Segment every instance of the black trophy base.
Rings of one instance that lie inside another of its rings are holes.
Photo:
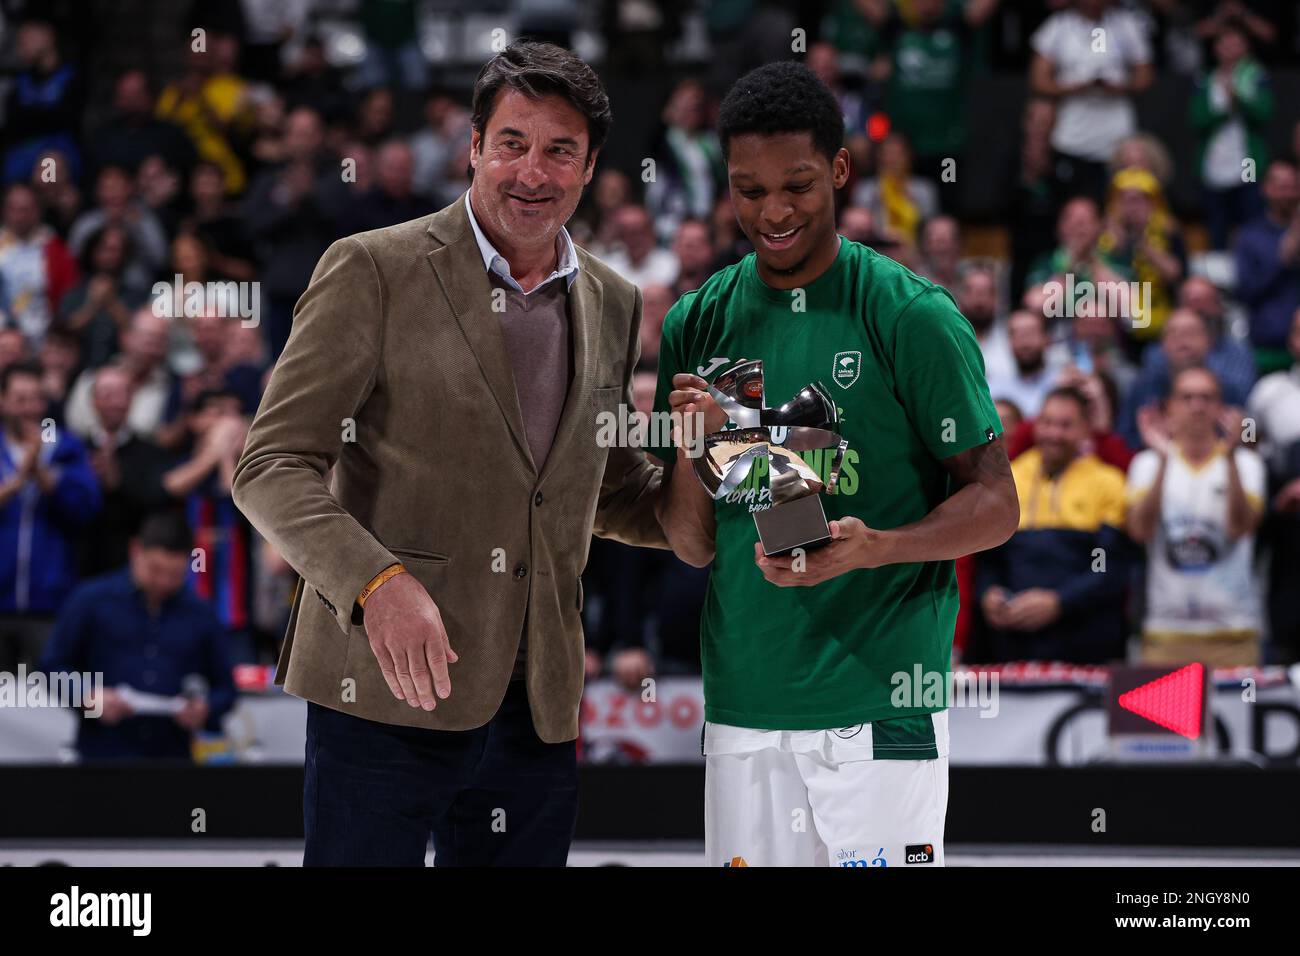
[[[754,513],[754,518],[765,556],[772,557],[786,555],[796,548],[801,548],[807,551],[829,543],[831,536],[819,495],[812,494]]]

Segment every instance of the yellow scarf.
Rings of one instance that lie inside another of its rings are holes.
[[[1131,189],[1140,190],[1153,199],[1153,209],[1143,231],[1144,238],[1151,247],[1166,252],[1171,248],[1168,238],[1172,221],[1158,179],[1148,171],[1137,167],[1128,167],[1117,172],[1112,179],[1107,204],[1108,220],[1118,205],[1120,192]],[[1173,305],[1171,292],[1152,263],[1139,253],[1132,261],[1133,279],[1140,283],[1149,283],[1150,301],[1145,301],[1145,295],[1139,295],[1140,304],[1138,314],[1149,313],[1149,323],[1142,327],[1135,327],[1130,334],[1138,340],[1149,340],[1157,338]],[[1108,232],[1103,234],[1098,243],[1099,250],[1108,254],[1115,252],[1115,239]],[[1139,285],[1143,290],[1149,286]]]
[[[908,242],[914,244],[921,213],[908,195],[906,182],[891,175],[881,175],[880,180],[880,196],[886,219],[887,225]]]

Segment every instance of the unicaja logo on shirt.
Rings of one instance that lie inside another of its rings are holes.
[[[832,377],[836,384],[847,390],[859,379],[861,370],[861,352],[856,350],[838,352],[835,356]]]

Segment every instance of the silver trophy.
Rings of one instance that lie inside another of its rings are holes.
[[[729,419],[728,427],[703,437],[703,453],[693,459],[695,473],[713,498],[720,501],[744,483],[757,459],[767,458],[771,506],[753,514],[764,553],[768,556],[786,555],[796,548],[813,549],[830,541],[830,531],[818,493],[834,493],[848,442],[838,433],[839,417],[835,403],[819,382],[805,386],[789,401],[777,408],[766,407],[762,360],[744,361],[719,374],[708,391]],[[825,448],[835,450],[825,483],[796,452]]]

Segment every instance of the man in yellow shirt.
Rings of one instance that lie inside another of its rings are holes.
[[[1128,550],[1124,534],[1124,474],[1090,453],[1088,399],[1074,388],[1057,388],[1049,393],[1035,422],[1035,446],[1011,462],[1020,504],[1020,528],[1003,546],[980,556],[977,576],[981,610],[990,631],[991,653],[999,660],[1055,660],[1079,663],[1103,663],[1123,656],[1125,636],[1123,606]]]

